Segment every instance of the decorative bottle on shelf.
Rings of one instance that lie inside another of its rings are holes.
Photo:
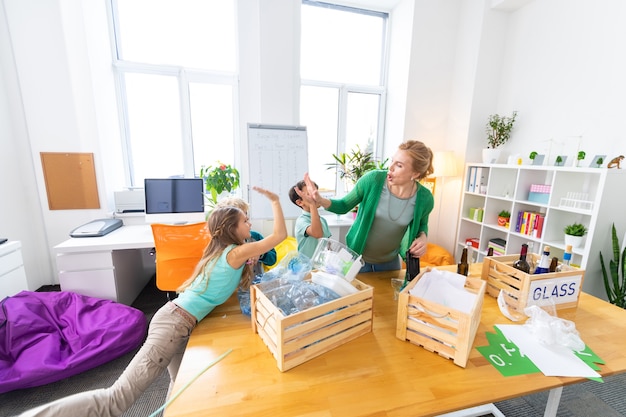
[[[512,266],[517,269],[522,271],[528,274],[530,273],[530,265],[527,260],[527,257],[528,245],[524,243],[521,247],[520,255],[519,259],[514,262]]]
[[[466,245],[463,249],[460,263],[458,263],[457,268],[457,273],[466,276],[468,276],[469,271],[468,256],[468,249]]]
[[[550,254],[550,246],[546,245],[544,248],[541,258],[537,267],[534,272],[534,274],[539,274],[548,273],[549,271],[551,261]]]
[[[487,253],[488,254],[485,256],[491,257],[489,256],[493,256],[494,251],[493,247],[489,247]]]

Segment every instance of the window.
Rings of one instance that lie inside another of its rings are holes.
[[[210,2],[201,0],[110,0],[110,11],[114,29],[115,61],[122,124],[124,128],[122,144],[126,161],[129,186],[142,186],[145,177],[197,176],[202,165],[213,165],[217,160],[231,164],[235,164],[236,123],[237,71],[235,20],[235,6],[233,0]]]
[[[302,4],[301,63],[301,105],[300,123],[307,127],[309,142],[309,158],[313,161],[322,161],[310,167],[311,177],[317,182],[320,189],[333,190],[340,194],[345,192],[345,186],[332,169],[328,170],[328,164],[333,162],[332,154],[348,153],[358,145],[364,151],[372,152],[379,159],[382,155],[382,141],[386,85],[386,35],[388,14],[384,13],[304,0]]]

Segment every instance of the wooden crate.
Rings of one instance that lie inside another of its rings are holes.
[[[286,371],[362,335],[372,331],[373,311],[373,288],[354,278],[351,283],[360,291],[288,316],[284,315],[280,309],[273,304],[257,285],[251,286],[250,292],[252,325],[254,333],[258,333],[276,360],[280,371]]]
[[[524,314],[524,308],[530,305],[541,305],[551,304],[551,295],[556,295],[555,304],[557,309],[571,308],[577,306],[584,279],[584,270],[567,266],[565,271],[542,274],[527,274],[511,266],[520,257],[516,255],[505,255],[507,256],[485,257],[483,261],[482,279],[487,281],[487,293],[496,298],[503,289],[506,303],[511,308],[519,313]],[[537,254],[532,253],[528,255],[537,265],[541,257]]]
[[[412,295],[409,292],[416,284],[423,275],[432,269],[427,267],[401,291],[398,298],[398,308],[396,334],[397,338],[418,345],[447,359],[452,359],[455,364],[461,367],[465,367],[472,347],[480,320],[486,285],[486,282],[479,278],[466,278],[465,289],[476,295],[475,300],[470,313],[465,313],[447,306]]]

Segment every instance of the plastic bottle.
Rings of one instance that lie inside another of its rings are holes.
[[[539,264],[533,273],[536,274],[548,273],[549,271],[551,261],[550,254],[550,246],[546,245],[544,248]]]
[[[520,255],[519,259],[514,262],[512,266],[517,269],[522,271],[528,274],[530,273],[530,265],[527,260],[527,257],[528,245],[524,243],[521,247]]]
[[[461,275],[468,276],[469,271],[468,254],[468,249],[466,245],[463,249],[460,263],[458,263],[457,268],[457,273]]]

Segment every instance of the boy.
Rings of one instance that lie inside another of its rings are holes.
[[[294,233],[298,244],[298,252],[311,258],[317,246],[319,238],[329,238],[331,234],[325,218],[319,216],[318,210],[319,206],[309,195],[307,191],[307,187],[304,181],[299,181],[295,186],[289,190],[289,196],[291,201],[296,205],[302,208],[302,213],[296,220]],[[317,184],[313,183],[316,189],[318,188]]]

